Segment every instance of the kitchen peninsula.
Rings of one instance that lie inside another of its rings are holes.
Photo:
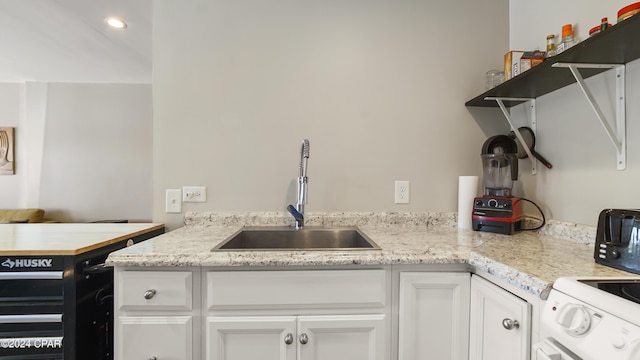
[[[523,232],[511,236],[457,229],[455,213],[310,213],[306,219],[306,226],[356,226],[380,246],[380,250],[211,251],[214,247],[244,226],[280,226],[292,224],[287,213],[188,213],[185,217],[185,226],[140,244],[112,253],[106,263],[115,267],[116,360],[128,359],[132,356],[173,356],[189,359],[232,359],[271,352],[276,356],[299,353],[302,359],[314,358],[312,354],[318,351],[365,359],[410,359],[427,345],[436,357],[462,359],[470,348],[472,353],[480,340],[469,329],[479,317],[474,308],[474,297],[480,296],[474,283],[485,282],[516,300],[523,308],[520,330],[510,332],[518,337],[516,352],[526,354],[537,337],[539,311],[553,281],[560,276],[623,276],[631,274],[596,264],[592,259],[594,228],[551,221],[541,232]],[[334,342],[339,336],[351,339],[346,348]],[[423,322],[425,309],[431,309],[428,316],[442,317]],[[250,347],[241,345],[246,339],[263,345]]]
[[[109,252],[149,239],[164,232],[164,225],[151,223],[94,223],[90,224],[70,223],[20,223],[0,225],[0,337],[0,358],[41,359],[103,359],[111,357],[113,343],[111,330],[113,322],[112,300],[113,288],[113,272],[103,264]]]

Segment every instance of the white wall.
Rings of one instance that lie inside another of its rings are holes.
[[[65,222],[74,221],[79,222],[110,219],[127,219],[133,222],[151,220],[151,194],[152,172],[151,163],[152,145],[151,86],[147,84],[116,85],[112,84],[71,84],[49,83],[40,193],[40,206],[46,209],[48,216]]]
[[[207,204],[185,204],[184,210],[281,210],[294,201],[300,142],[305,137],[310,139],[308,211],[454,211],[457,203],[457,176],[481,174],[479,151],[486,136],[465,108],[463,103],[483,90],[483,73],[502,64],[498,56],[508,50],[508,0],[473,1],[375,0],[306,1],[278,0],[215,1],[191,0],[177,2],[158,1],[154,5],[154,77],[153,81],[154,131],[154,220],[179,227],[183,216],[164,214],[165,189],[191,185],[208,186]],[[393,203],[393,180],[411,180],[411,205],[397,205]]]
[[[18,83],[12,84],[0,84],[0,114],[6,121],[1,126],[16,126],[16,175],[0,175],[0,208],[42,207],[47,218],[67,222],[79,222],[110,219],[127,219],[131,221],[151,221],[152,145],[151,84],[118,84]]]
[[[539,98],[537,102],[537,117],[538,133],[536,149],[555,166],[550,171],[543,167],[535,177],[523,171],[522,182],[525,197],[533,199],[545,208],[549,217],[574,222],[595,225],[599,211],[605,208],[638,208],[640,193],[637,181],[640,177],[640,147],[635,140],[640,136],[640,105],[637,100],[640,95],[640,61],[633,61],[626,68],[627,128],[627,170],[616,171],[616,157],[614,148],[580,90],[575,84]],[[572,23],[577,27],[579,40],[588,37],[588,30],[599,23],[601,18],[607,16],[610,22],[615,24],[618,10],[630,2],[623,0],[608,1],[586,0],[569,0],[560,2],[548,0],[533,2],[515,1],[510,2],[510,48],[515,49],[529,49],[544,46],[547,33],[556,33],[559,37],[562,24]],[[586,80],[596,99],[609,119],[613,120],[615,113],[613,107],[615,90],[613,71]],[[528,120],[520,108],[514,108],[513,112],[521,124]],[[521,160],[522,167],[528,167],[528,160]],[[569,71],[564,68],[557,71]]]
[[[21,85],[13,83],[0,83],[0,127],[16,127],[20,124],[21,112],[20,102],[21,96]],[[19,167],[21,159],[22,152],[15,150],[14,154],[16,162],[16,175],[0,175],[0,208],[10,208],[18,205],[21,201],[21,192],[16,190],[20,189],[25,178]],[[21,135],[19,127],[14,133],[16,147],[23,148],[19,140]]]
[[[588,38],[589,28],[600,25],[602,17],[607,17],[610,24],[617,24],[617,11],[633,2],[628,0],[611,0],[607,1],[595,0],[566,0],[562,1],[544,0],[532,1],[510,0],[509,18],[510,22],[510,45],[512,49],[546,49],[546,36],[554,33],[558,42],[561,36],[562,25],[572,24],[578,41]]]
[[[48,84],[39,82],[29,82],[24,84],[23,89],[21,106],[23,115],[20,126],[22,134],[20,143],[24,145],[18,149],[23,155],[23,165],[20,172],[25,179],[22,184],[21,201],[20,207],[36,208],[40,206],[40,185],[42,181],[42,161],[44,145],[47,104]]]

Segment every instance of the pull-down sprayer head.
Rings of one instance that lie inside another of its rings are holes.
[[[307,163],[309,157],[310,149],[309,140],[305,138],[302,142],[301,146],[300,161],[300,165],[299,176],[304,177],[306,177]]]

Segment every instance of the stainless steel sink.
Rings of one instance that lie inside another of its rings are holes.
[[[300,230],[290,227],[244,227],[211,250],[214,251],[262,251],[289,250],[380,250],[380,247],[356,227],[306,227]]]

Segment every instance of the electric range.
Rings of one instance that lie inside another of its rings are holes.
[[[609,278],[559,278],[554,283],[541,315],[541,342],[535,345],[535,360],[640,360],[640,276],[633,277]]]

